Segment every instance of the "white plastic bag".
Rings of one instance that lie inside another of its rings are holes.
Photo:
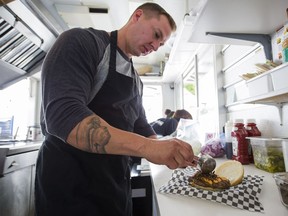
[[[200,153],[201,147],[202,146],[200,141],[201,133],[200,126],[199,122],[191,119],[180,119],[180,120],[177,127],[176,134],[176,138],[177,138],[186,142],[190,144],[192,147],[195,155],[197,155]]]

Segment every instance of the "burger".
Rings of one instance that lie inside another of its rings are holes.
[[[201,189],[216,191],[228,189],[232,186],[233,186],[237,185],[241,183],[244,176],[244,170],[243,166],[240,162],[232,160],[228,160],[230,161],[226,161],[219,166],[213,171],[209,173],[205,173],[200,171],[200,170],[195,173],[194,175],[189,177],[188,179],[189,185],[196,188]]]

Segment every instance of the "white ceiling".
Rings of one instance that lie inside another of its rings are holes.
[[[228,40],[223,37],[207,36],[207,32],[226,33],[236,33],[259,34],[271,34],[281,27],[287,22],[288,15],[287,11],[288,5],[288,0],[209,0],[199,18],[199,22],[196,23],[191,33],[190,42],[195,41],[202,43],[224,44],[228,42],[247,45],[247,41],[242,40]]]

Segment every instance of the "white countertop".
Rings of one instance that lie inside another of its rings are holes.
[[[264,176],[262,190],[259,196],[259,200],[262,204],[264,208],[264,213],[255,212],[251,212],[247,210],[243,210],[234,208],[230,206],[219,203],[215,203],[211,201],[192,197],[188,197],[180,195],[172,194],[167,194],[159,193],[158,191],[161,186],[167,183],[170,179],[173,171],[164,166],[157,165],[150,163],[151,175],[154,188],[159,210],[158,216],[183,216],[188,215],[215,216],[245,216],[256,216],[260,215],[277,216],[288,216],[288,209],[282,204],[280,200],[280,196],[276,185],[271,173],[266,172],[256,168],[253,164],[248,165],[244,165],[245,176],[248,175],[255,175]],[[217,166],[227,159],[217,159]]]

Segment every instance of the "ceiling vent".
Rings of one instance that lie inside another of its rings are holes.
[[[47,52],[54,42],[56,38],[42,22],[20,1],[14,1],[0,7],[0,65],[1,68],[0,73],[1,78],[0,83],[0,89],[5,88],[16,82],[35,73],[40,71],[41,64]]]
[[[108,14],[108,9],[106,8],[89,8],[89,13],[101,13]]]
[[[0,59],[18,68],[28,72],[39,62],[45,57],[45,53],[39,46],[35,44],[24,35],[8,23],[0,16],[0,38],[1,36],[0,45]],[[39,39],[41,42],[42,40],[40,37]]]

